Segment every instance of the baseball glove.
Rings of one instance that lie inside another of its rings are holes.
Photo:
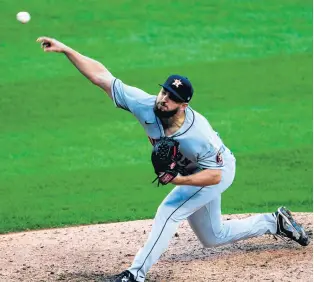
[[[176,163],[183,157],[179,150],[179,142],[169,137],[163,137],[155,143],[152,152],[151,159],[155,172],[157,176],[153,182],[154,183],[158,178],[158,186],[160,184],[165,185],[172,181],[181,171],[181,167]]]

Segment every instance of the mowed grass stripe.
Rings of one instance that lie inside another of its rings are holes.
[[[53,78],[57,76],[65,77],[72,73],[61,56],[43,54],[34,40],[39,36],[44,35],[52,36],[61,40],[88,55],[97,59],[106,61],[108,66],[119,71],[143,68],[151,69],[198,62],[205,62],[228,59],[264,57],[272,55],[312,52],[312,1],[253,1],[209,1],[196,3],[187,1],[162,2],[138,0],[135,5],[126,0],[117,2],[109,1],[107,5],[96,1],[90,2],[86,10],[86,2],[69,0],[61,5],[54,5],[50,2],[29,0],[27,6],[33,18],[29,24],[23,25],[14,20],[14,16],[19,9],[16,1],[5,0],[3,16],[0,20],[0,25],[6,27],[0,46],[1,53],[6,54],[0,58],[0,63],[6,67],[0,69],[0,83],[23,81],[39,78]]]

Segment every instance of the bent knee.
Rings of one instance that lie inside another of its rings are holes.
[[[221,243],[217,240],[202,240],[201,242],[204,248],[210,248],[219,246]]]

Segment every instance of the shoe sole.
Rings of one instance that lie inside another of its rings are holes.
[[[305,232],[303,227],[297,223],[296,222],[293,218],[291,212],[287,209],[283,207],[279,207],[281,208],[278,208],[278,212],[284,219],[293,229],[294,230],[293,234],[294,233],[298,234],[299,238],[296,240],[299,244],[303,246],[307,246],[309,244],[309,240],[308,237]]]

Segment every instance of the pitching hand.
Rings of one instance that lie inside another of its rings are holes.
[[[47,37],[39,37],[36,41],[41,43],[41,47],[43,48],[45,52],[65,52],[67,47],[66,45],[60,42],[55,39]]]

